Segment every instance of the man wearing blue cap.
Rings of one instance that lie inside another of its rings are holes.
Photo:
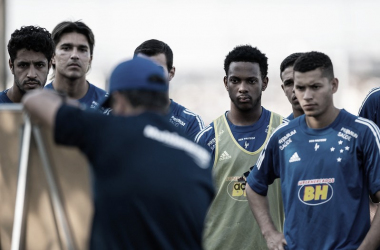
[[[103,103],[112,107],[114,116],[106,116],[93,112],[88,112],[69,105],[74,101],[47,90],[34,92],[27,95],[23,100],[25,108],[29,113],[54,129],[55,141],[59,144],[78,146],[87,157],[93,169],[96,196],[94,202],[95,211],[90,244],[90,249],[201,249],[201,237],[205,215],[214,194],[212,182],[209,154],[206,150],[178,134],[171,124],[159,113],[164,113],[167,106],[168,84],[162,68],[150,60],[139,57],[119,64],[114,70],[110,78],[110,97]]]

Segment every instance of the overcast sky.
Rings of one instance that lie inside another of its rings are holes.
[[[337,76],[344,82],[348,81],[348,52],[363,53],[363,55],[380,55],[380,1],[327,0],[315,1],[289,0],[291,1],[277,0],[266,1],[242,0],[233,1],[227,0],[190,1],[170,0],[127,0],[67,0],[63,1],[51,0],[7,0],[6,42],[12,32],[24,25],[38,25],[51,31],[57,23],[66,20],[81,20],[91,27],[94,32],[96,40],[92,70],[88,78],[99,86],[103,85],[113,67],[118,63],[132,56],[134,49],[145,40],[153,38],[165,41],[174,50],[174,63],[177,68],[177,76],[172,80],[185,78],[188,74],[203,74],[204,78],[215,80],[215,86],[222,88],[223,62],[225,55],[237,45],[250,44],[257,47],[269,57],[269,75],[273,75],[271,83],[278,85],[279,65],[286,56],[294,52],[317,50],[327,53],[331,57],[335,67]],[[228,108],[228,98],[223,109]],[[286,101],[284,96],[280,101]],[[354,109],[360,104],[355,104]]]

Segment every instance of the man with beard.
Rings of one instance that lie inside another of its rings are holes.
[[[92,30],[84,23],[80,21],[70,22],[72,21],[63,21],[56,26],[52,32],[52,37],[54,41],[55,47],[54,55],[52,59],[52,66],[54,70],[54,81],[44,88],[53,89],[59,92],[66,93],[69,97],[77,100],[87,108],[98,109],[99,103],[104,97],[108,95],[104,90],[97,87],[90,83],[86,79],[86,74],[89,70],[92,62],[95,40]],[[109,110],[101,110],[106,113]]]
[[[249,168],[255,164],[264,146],[274,129],[282,123],[283,118],[279,115],[267,110],[261,106],[261,94],[267,88],[268,82],[267,72],[268,68],[267,57],[256,48],[249,45],[236,46],[226,57],[224,63],[224,68],[226,75],[224,79],[224,85],[229,95],[231,101],[229,110],[216,119],[196,136],[196,142],[206,147],[210,152],[214,160],[213,169],[214,184],[217,190],[217,194],[208,212],[203,239],[205,249],[262,249],[266,247],[265,241],[248,205],[245,192],[245,178],[242,178],[243,174],[247,175]],[[276,182],[270,188],[268,200],[272,208],[272,216],[277,229],[281,231],[284,220],[280,184]]]
[[[296,97],[295,96],[294,91],[293,89],[294,85],[293,66],[295,62],[303,53],[293,53],[287,57],[283,60],[280,66],[280,76],[283,83],[281,86],[290,103],[292,106],[292,114],[290,114],[287,118],[288,120],[292,120],[297,117],[303,114],[304,114],[304,112],[301,107]]]
[[[0,92],[0,103],[19,103],[26,92],[34,89],[41,88],[45,85],[51,64],[50,63],[54,50],[54,43],[49,32],[43,28],[35,26],[24,26],[12,33],[11,38],[8,43],[8,52],[10,57],[9,62],[9,66],[11,71],[14,76],[13,86],[10,88]]]

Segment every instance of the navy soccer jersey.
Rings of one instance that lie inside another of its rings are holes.
[[[128,117],[116,116],[105,116],[96,112],[89,112],[63,105],[57,112],[55,124],[55,141],[60,144],[75,146],[79,147],[88,158],[93,171],[95,197],[94,202],[95,211],[93,221],[90,249],[201,249],[201,236],[207,210],[214,196],[209,153],[204,149],[190,140],[179,135],[174,127],[168,122],[164,116],[148,112],[135,116]]]
[[[359,111],[359,116],[369,119],[376,123],[379,127],[380,125],[380,87],[376,87],[378,88],[373,88],[368,94],[364,100],[361,107]]]
[[[7,95],[7,93],[9,89],[7,89],[1,92],[0,93],[0,104],[9,103],[13,103],[9,98]]]
[[[269,123],[270,123],[271,112],[262,107],[262,113],[259,119],[255,124],[247,126],[237,126],[233,124],[227,119],[226,119],[233,135],[235,139],[239,144],[242,147],[248,151],[253,152],[258,150],[263,144],[267,136]],[[195,142],[205,147],[212,155],[212,161],[214,161],[215,153],[215,142],[214,122],[213,122],[200,132],[196,135]],[[227,118],[227,111],[225,114]],[[266,133],[262,133],[263,130]]]
[[[177,103],[172,100],[171,101],[168,116],[170,123],[171,123],[180,131],[191,139],[194,140],[195,136],[204,128],[204,123],[200,116],[196,114]]]
[[[312,129],[307,126],[304,115],[297,118],[287,124],[280,126],[273,134],[252,171],[247,179],[249,186],[256,192],[262,195],[266,195],[267,185],[272,183],[276,178],[281,178],[281,183],[285,214],[284,235],[290,249],[323,249],[357,249],[370,228],[369,202],[369,193],[375,194],[380,188],[379,128],[372,122],[366,119],[355,116],[342,109],[334,122],[326,128],[320,129]]]
[[[108,96],[108,93],[104,90],[99,88],[92,84],[88,82],[87,83],[89,84],[89,88],[85,96],[78,100],[80,103],[84,104],[86,108],[93,109],[99,109],[99,104],[104,98]],[[45,86],[45,88],[54,90],[53,84],[51,83],[50,83]],[[104,113],[108,113],[110,111],[108,110],[102,110],[104,109],[100,110]]]
[[[294,114],[292,113],[286,118],[289,120],[293,120],[294,118]]]

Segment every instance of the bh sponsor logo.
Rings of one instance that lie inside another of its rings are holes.
[[[335,182],[335,178],[327,178],[325,179],[302,180],[298,182],[298,186],[300,186],[298,193],[298,197],[301,202],[307,205],[314,206],[323,204],[329,201],[333,196],[333,188],[330,184]]]
[[[247,201],[246,195],[246,191],[245,186],[246,188],[246,182],[242,181],[244,182],[237,181],[240,177],[235,176],[233,177],[228,177],[226,181],[229,182],[227,186],[227,192],[229,196],[233,199],[237,201]]]

